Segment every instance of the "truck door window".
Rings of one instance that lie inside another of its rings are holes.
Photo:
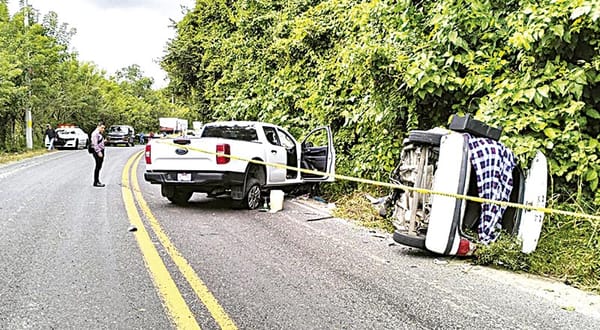
[[[281,143],[281,145],[287,149],[291,149],[295,147],[295,144],[294,139],[285,132],[280,130],[278,130],[279,135],[279,139]]]
[[[279,138],[278,137],[275,128],[271,127],[263,127],[263,128],[266,138],[270,144],[280,146]]]
[[[307,147],[327,147],[328,145],[328,134],[327,130],[323,129],[319,129],[321,130],[313,131],[312,134],[304,141]]]

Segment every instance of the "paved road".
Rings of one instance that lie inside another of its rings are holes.
[[[286,200],[284,210],[277,213],[231,210],[228,199],[208,199],[197,193],[188,207],[176,207],[160,196],[160,188],[143,182],[143,160],[131,159],[143,150],[138,148],[110,147],[101,177],[107,185],[104,189],[92,187],[93,158],[85,151],[61,151],[0,167],[0,329],[55,328],[167,329],[199,326],[204,329],[232,328],[249,329],[594,329],[600,328],[600,302],[598,298],[554,283],[472,266],[465,262],[441,258],[416,250],[393,244],[389,236],[375,233],[343,220],[327,218],[322,208],[303,201]],[[140,228],[135,232],[127,231],[133,224]],[[129,168],[128,160],[136,161]]]

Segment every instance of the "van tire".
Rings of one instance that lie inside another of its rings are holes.
[[[393,235],[393,240],[398,243],[408,246],[417,248],[425,250],[426,249],[425,244],[425,236],[418,236],[410,235],[406,233],[395,231]]]
[[[409,132],[408,139],[408,143],[425,144],[435,146],[439,146],[441,142],[441,137],[445,135],[441,134],[418,130],[414,130]]]

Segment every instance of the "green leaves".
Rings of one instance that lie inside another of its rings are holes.
[[[25,148],[23,120],[25,109],[31,109],[33,116],[34,147],[40,145],[43,138],[43,127],[48,123],[55,125],[62,123],[74,123],[90,133],[100,119],[108,123],[132,124],[138,131],[154,130],[158,122],[158,117],[167,115],[189,117],[187,108],[171,101],[172,94],[167,95],[151,89],[152,79],[144,76],[136,64],[116,73],[114,78],[106,79],[105,74],[92,64],[78,62],[76,55],[67,51],[69,42],[75,31],[64,23],[60,23],[56,14],[52,12],[44,17],[41,23],[36,21],[37,17],[31,17],[30,26],[23,26],[23,13],[19,12],[11,19],[0,18],[0,151],[15,151]],[[0,2],[0,16],[3,16],[4,3]]]
[[[513,148],[525,167],[537,148],[543,150],[549,158],[555,181],[583,194],[600,194],[588,169],[598,168],[598,147],[594,142],[600,129],[597,84],[600,77],[600,56],[597,51],[600,32],[595,16],[599,6],[593,1],[529,1],[502,3],[479,0],[464,2],[444,1],[440,2],[426,1],[414,6],[411,2],[354,0],[233,2],[205,1],[178,24],[178,37],[171,43],[163,64],[171,76],[171,88],[200,106],[202,119],[257,119],[275,121],[300,133],[303,128],[326,124],[332,125],[340,161],[338,167],[340,172],[385,179],[389,169],[395,165],[402,140],[409,129],[446,126],[450,115],[457,112],[474,114],[504,128],[503,141]]]
[[[571,14],[570,19],[573,20],[574,20],[584,15],[586,15],[590,12],[592,8],[591,5],[587,5],[583,6],[575,8]]]
[[[545,136],[552,140],[555,140],[558,136],[560,132],[556,129],[552,128],[547,128],[543,130]]]
[[[593,108],[588,108],[587,110],[586,108],[585,114],[590,117],[594,119],[600,119],[600,112],[597,110]]]

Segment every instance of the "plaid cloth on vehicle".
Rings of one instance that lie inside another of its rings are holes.
[[[511,150],[499,142],[488,138],[475,137],[469,134],[465,134],[468,138],[468,144],[470,152],[470,160],[477,177],[477,185],[479,197],[487,199],[503,201],[509,201],[513,186],[512,172],[516,164],[515,157]],[[480,242],[486,244],[493,242],[498,238],[501,227],[501,220],[506,207],[495,204],[481,203],[481,211],[480,222],[478,226],[478,234]]]

